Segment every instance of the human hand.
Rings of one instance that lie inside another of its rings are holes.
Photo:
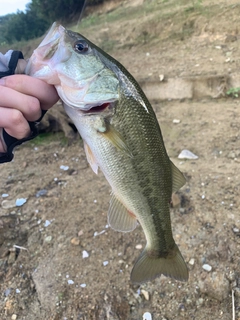
[[[1,134],[3,128],[10,135],[18,139],[26,138],[30,133],[30,129],[28,121],[36,121],[42,116],[42,110],[47,110],[53,106],[57,102],[59,98],[55,88],[41,80],[22,74],[16,74],[0,79],[0,152],[7,152],[6,147]]]

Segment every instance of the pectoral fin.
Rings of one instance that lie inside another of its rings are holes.
[[[113,193],[111,200],[110,199],[110,204],[108,212],[108,223],[114,230],[124,232],[128,232],[134,230],[138,223],[137,222],[135,215],[128,211],[124,205],[118,200],[114,194]]]
[[[99,131],[100,133],[104,135],[105,139],[106,138],[119,150],[126,153],[129,157],[132,157],[132,154],[130,150],[125,142],[123,137],[121,135],[111,124],[107,124],[107,130],[104,132]]]
[[[186,180],[184,176],[180,170],[171,162],[172,176],[172,193],[173,193],[180,189],[186,182]]]
[[[96,160],[92,152],[92,151],[86,142],[84,140],[84,148],[88,162],[90,165],[95,174],[98,174],[98,165]]]

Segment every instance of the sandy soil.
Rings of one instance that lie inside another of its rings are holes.
[[[240,111],[239,100],[226,97],[219,99],[152,101],[161,127],[166,147],[170,157],[186,176],[188,182],[178,193],[171,211],[173,234],[189,267],[190,275],[188,283],[180,283],[163,276],[151,282],[138,286],[130,284],[130,272],[136,259],[145,245],[144,235],[140,227],[130,233],[118,233],[107,227],[107,212],[111,189],[101,173],[97,176],[93,173],[86,160],[81,139],[76,139],[70,144],[66,143],[61,133],[29,143],[16,150],[13,163],[1,165],[0,174],[1,179],[0,192],[1,201],[0,214],[0,286],[1,290],[0,319],[53,320],[66,319],[131,319],[136,320],[143,319],[144,313],[149,312],[153,320],[190,319],[240,319],[240,218],[239,213],[240,167],[240,124],[238,118]],[[237,1],[203,1],[183,1],[182,7],[174,5],[174,1],[133,1],[137,6],[128,7],[128,2],[121,3],[97,15],[100,21],[105,20],[97,34],[96,26],[88,27],[88,19],[82,24],[88,31],[88,37],[99,43],[108,42],[111,38],[121,43],[108,49],[140,80],[152,81],[163,74],[167,77],[180,77],[194,75],[230,74],[238,71],[240,39],[238,33],[240,7]],[[188,149],[198,156],[198,160],[179,160],[178,155],[183,149]],[[19,207],[15,205],[17,199],[25,199],[26,203]],[[119,14],[118,23],[113,23],[110,17]],[[120,14],[127,12],[128,18]]]

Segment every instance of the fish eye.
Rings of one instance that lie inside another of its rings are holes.
[[[84,40],[78,40],[80,41],[76,41],[74,44],[74,50],[79,53],[86,53],[88,51],[89,47],[88,43]]]

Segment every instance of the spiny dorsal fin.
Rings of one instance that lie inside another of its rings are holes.
[[[114,194],[113,193],[111,200],[110,199],[110,204],[108,212],[108,223],[114,230],[124,232],[128,232],[134,230],[137,225],[137,221],[135,216],[127,210],[127,208],[118,200]]]
[[[186,182],[186,180],[184,176],[180,170],[171,162],[172,176],[172,193],[173,193],[180,189]]]

